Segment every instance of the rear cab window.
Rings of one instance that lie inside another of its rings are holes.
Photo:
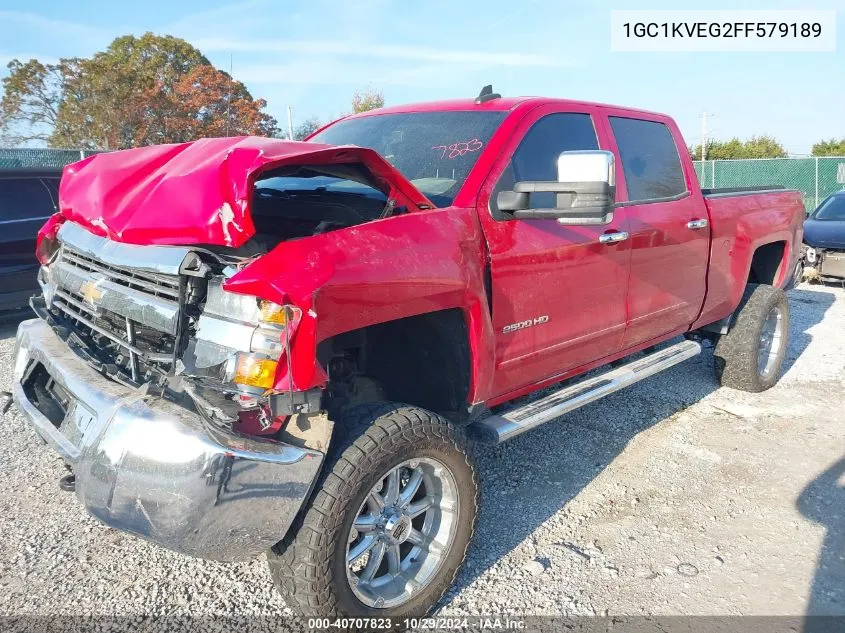
[[[609,122],[617,145],[628,196],[628,204],[667,201],[680,198],[689,193],[678,149],[670,129],[667,125],[661,122],[616,116],[609,116]]]

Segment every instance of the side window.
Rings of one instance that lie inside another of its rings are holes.
[[[678,151],[670,131],[664,123],[620,117],[608,117],[618,147],[630,202],[656,200],[670,198],[683,194],[687,189]]]
[[[590,115],[581,113],[557,113],[548,115],[537,121],[526,133],[513,155],[510,162],[497,183],[491,199],[491,207],[497,219],[503,219],[495,207],[495,198],[499,191],[512,189],[515,182],[524,181],[557,181],[557,160],[560,153],[566,151],[599,149],[596,132]],[[548,192],[531,194],[531,208],[550,208],[555,206],[555,193]]]
[[[12,178],[10,179],[0,179],[0,221],[10,221],[43,218],[55,212],[55,206],[50,192],[40,178]]]

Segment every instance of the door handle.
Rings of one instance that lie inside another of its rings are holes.
[[[706,228],[709,224],[708,219],[697,219],[688,222],[686,226],[690,229],[695,230]]]
[[[612,244],[624,241],[629,238],[629,232],[620,232],[606,233],[601,235],[599,239],[601,244]]]

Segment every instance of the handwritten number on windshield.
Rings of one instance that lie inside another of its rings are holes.
[[[447,145],[440,145],[432,147],[433,150],[442,150],[441,159],[453,159],[471,152],[477,152],[484,146],[476,137],[468,141],[458,142]]]

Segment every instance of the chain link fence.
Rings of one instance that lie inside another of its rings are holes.
[[[29,148],[0,148],[0,169],[42,169],[61,168],[68,164],[99,152],[88,150]]]
[[[802,191],[805,207],[808,213],[830,194],[841,189],[845,189],[845,157],[813,157],[805,158],[751,159],[693,161],[700,184],[703,188],[745,187],[755,186],[778,185]],[[99,152],[90,150],[23,148],[0,148],[0,169],[58,168]]]
[[[797,189],[802,192],[806,211],[810,212],[831,193],[845,188],[845,157],[812,157],[806,158],[749,159],[700,161],[693,161],[702,188],[748,187],[753,186],[780,185],[790,189]]]

